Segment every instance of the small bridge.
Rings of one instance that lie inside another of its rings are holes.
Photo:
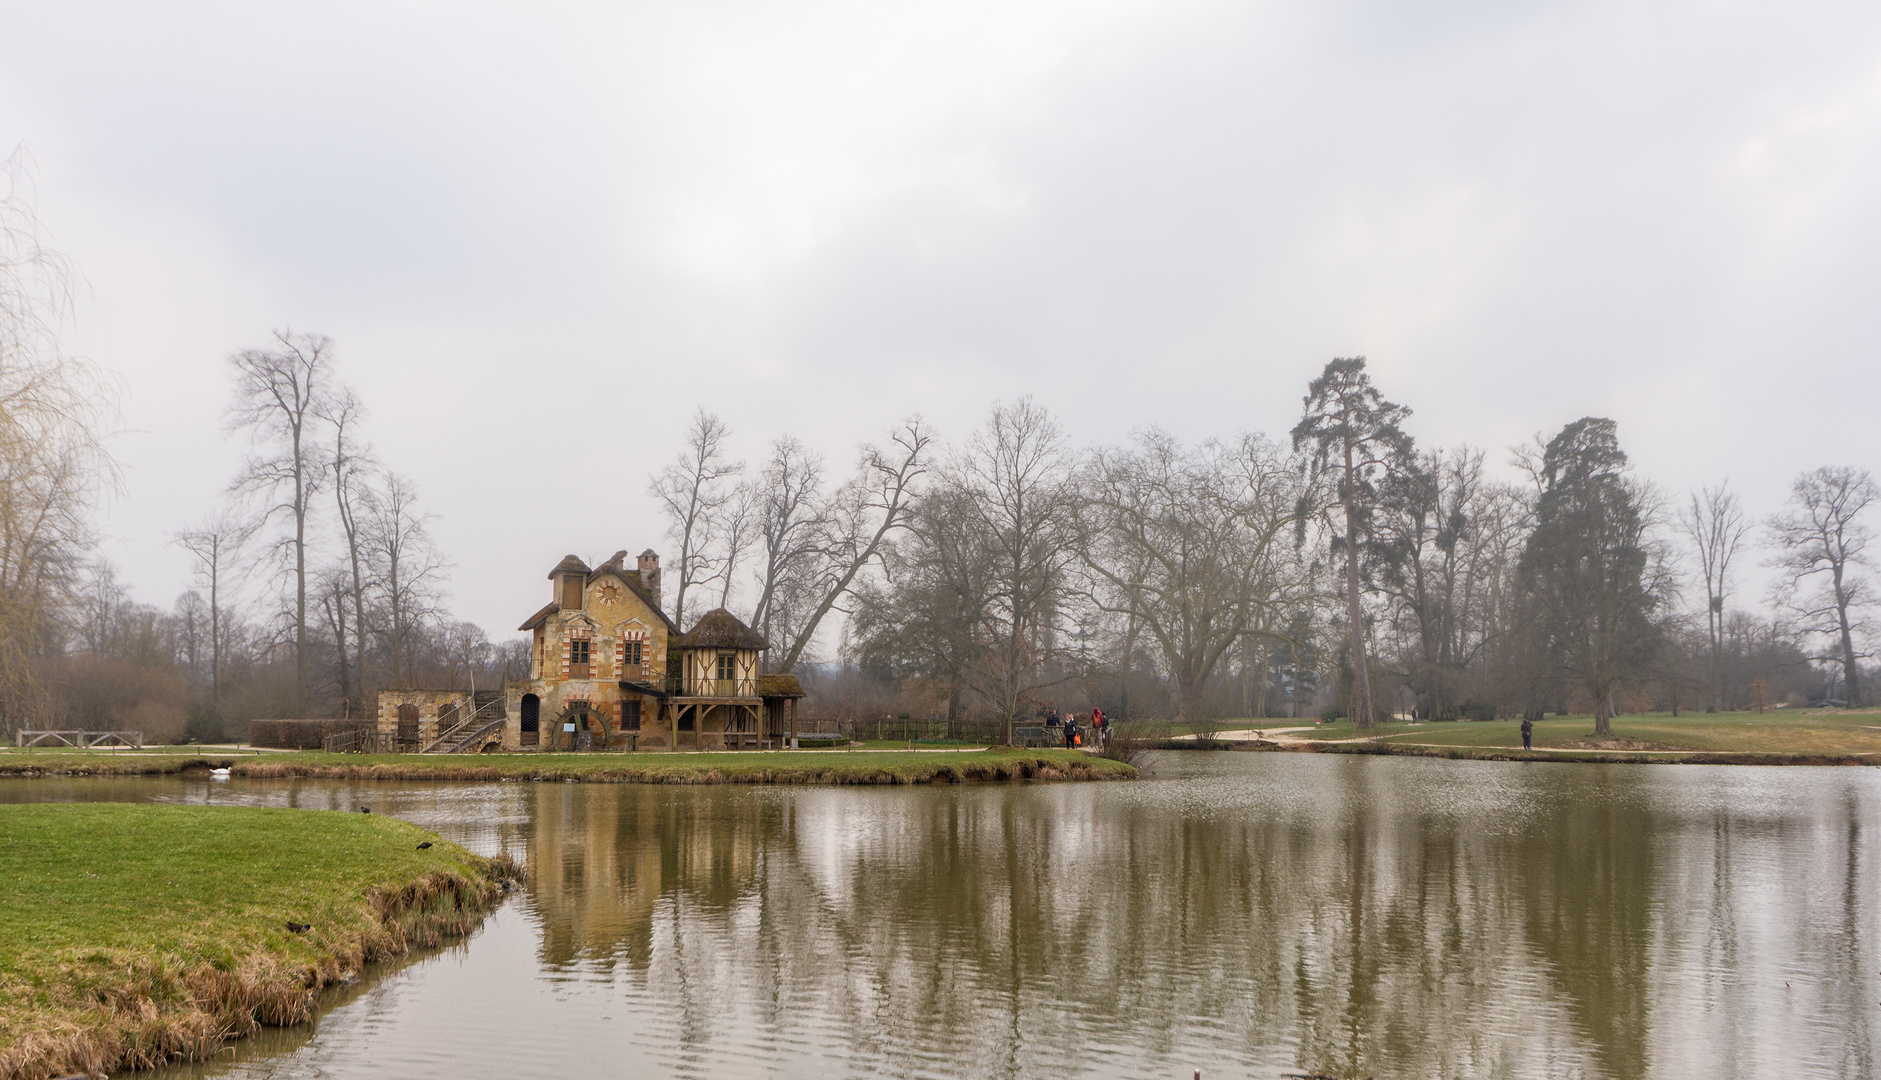
[[[142,736],[140,731],[103,731],[91,732],[76,730],[21,730],[16,732],[16,746],[23,748],[27,747],[50,746],[86,749],[110,745],[132,748],[142,748]]]

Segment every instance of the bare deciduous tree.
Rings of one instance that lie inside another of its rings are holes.
[[[1710,681],[1713,707],[1724,708],[1722,658],[1726,603],[1732,584],[1732,564],[1751,527],[1744,515],[1736,495],[1729,491],[1727,483],[1691,493],[1689,506],[1679,515],[1680,526],[1692,543],[1697,555],[1706,595],[1707,634],[1710,651]]]
[[[34,671],[34,658],[56,647],[58,613],[72,598],[80,568],[91,545],[90,510],[97,491],[116,482],[115,466],[103,444],[103,432],[115,413],[117,386],[94,366],[64,352],[59,333],[71,315],[80,277],[70,259],[53,249],[34,207],[31,163],[22,147],[0,163],[0,716],[7,725],[47,707],[49,701]]]
[[[859,588],[854,620],[850,628],[856,656],[866,671],[882,679],[912,679],[945,701],[948,721],[960,720],[971,673],[981,662],[989,620],[994,554],[970,495],[945,483],[917,500],[906,518],[906,535],[883,545],[884,580],[864,582]]]
[[[696,587],[713,581],[724,568],[713,556],[717,517],[734,496],[730,483],[742,470],[744,463],[730,460],[725,449],[730,430],[718,417],[699,408],[688,431],[686,447],[676,460],[651,479],[649,489],[668,519],[668,536],[679,544],[672,616],[683,628],[687,618],[687,594]]]
[[[947,483],[966,495],[973,525],[985,533],[983,549],[990,553],[985,643],[969,678],[1006,724],[1006,741],[1029,695],[1064,681],[1060,624],[1070,585],[1068,564],[1076,555],[1074,516],[1077,510],[1072,455],[1062,430],[1046,410],[1027,397],[1010,404],[996,404],[986,426],[975,434],[948,469]]]
[[[1815,658],[1840,665],[1849,706],[1864,703],[1859,662],[1870,654],[1859,650],[1858,636],[1864,628],[1860,612],[1871,602],[1868,548],[1874,533],[1862,516],[1881,494],[1872,476],[1864,470],[1834,465],[1800,475],[1793,483],[1789,511],[1772,517],[1768,523],[1770,539],[1778,554],[1771,563],[1787,575],[1778,587],[1777,601],[1796,612],[1802,630],[1832,639],[1833,651]]]
[[[366,549],[372,560],[377,599],[383,613],[375,630],[384,642],[391,676],[408,684],[413,680],[413,650],[428,623],[440,613],[439,588],[448,565],[432,546],[427,526],[433,517],[418,511],[415,491],[410,482],[390,472],[384,476],[383,489],[369,501]]]
[[[757,598],[753,608],[752,625],[776,645],[780,638],[791,640],[797,636],[782,609],[822,568],[822,554],[828,542],[828,512],[823,491],[823,459],[792,436],[778,437],[753,487],[756,510],[756,542],[762,563],[759,569]]]
[[[189,552],[195,561],[193,572],[199,583],[208,593],[207,609],[204,614],[209,623],[210,693],[213,701],[221,694],[227,631],[225,624],[225,592],[236,585],[234,578],[240,564],[241,552],[250,535],[251,528],[240,523],[229,513],[223,512],[175,535],[175,542]]]
[[[1093,580],[1092,598],[1101,611],[1124,617],[1131,638],[1140,631],[1156,642],[1173,686],[1179,721],[1204,721],[1203,689],[1230,648],[1281,620],[1280,611],[1311,602],[1310,582],[1291,538],[1302,510],[1300,473],[1279,448],[1259,436],[1249,435],[1230,448],[1210,440],[1189,451],[1164,432],[1151,430],[1128,449],[1097,451],[1087,472],[1082,549]]]
[[[789,673],[803,657],[824,619],[853,588],[859,573],[877,559],[892,535],[904,527],[920,481],[927,471],[933,434],[917,414],[890,433],[891,447],[864,446],[857,473],[826,507],[821,574],[802,580],[802,615],[781,660],[774,661],[774,670]]]
[[[309,551],[314,499],[323,482],[327,456],[320,446],[314,424],[330,396],[332,342],[323,335],[296,334],[286,327],[274,332],[276,347],[240,350],[229,358],[237,379],[228,427],[247,433],[260,452],[250,457],[232,489],[264,503],[257,525],[284,515],[289,529],[275,546],[291,582],[292,602],[289,610],[295,653],[295,696],[305,706],[309,695],[310,644],[308,635]]]
[[[343,603],[350,607],[350,621],[340,612],[330,612],[328,617],[337,637],[339,685],[342,697],[358,705],[362,701],[366,640],[366,596],[369,587],[364,526],[360,516],[364,503],[371,498],[371,481],[377,467],[369,448],[360,444],[357,429],[366,409],[351,388],[343,386],[321,405],[319,416],[331,427],[328,467],[335,500],[336,519],[343,545],[341,573],[333,577],[327,590],[336,597],[328,603]],[[350,622],[351,658],[347,656],[349,640],[345,631]]]

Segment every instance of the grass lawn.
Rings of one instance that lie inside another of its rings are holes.
[[[285,1024],[306,1019],[314,991],[374,960],[469,930],[495,900],[507,869],[396,819],[375,815],[284,809],[101,804],[0,804],[0,1077],[38,1077],[110,1071],[212,1052],[224,1037],[244,1035],[258,1023]],[[289,921],[309,928],[290,933]]]
[[[1775,710],[1764,713],[1701,713],[1632,715],[1613,718],[1613,739],[1595,741],[1591,716],[1550,716],[1534,726],[1534,747],[1539,751],[1576,752],[1584,751],[1827,756],[1881,755],[1881,712],[1826,712],[1814,715],[1798,710]],[[1327,741],[1373,741],[1485,751],[1521,749],[1520,721],[1417,723],[1390,722],[1362,736],[1348,719],[1293,733],[1298,737]],[[1311,726],[1311,721],[1266,721],[1268,728]]]
[[[203,767],[205,762],[230,767],[232,776],[487,780],[584,780],[602,782],[701,783],[890,784],[1021,779],[1118,779],[1136,775],[1130,765],[1062,749],[988,749],[938,753],[903,749],[819,750],[745,752],[539,753],[456,755],[369,755],[308,752],[268,754],[260,757],[120,755],[107,751],[0,750],[0,775],[40,772],[71,774],[163,773]]]

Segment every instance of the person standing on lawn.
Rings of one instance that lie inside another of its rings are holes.
[[[1533,722],[1531,717],[1525,715],[1520,727],[1523,743],[1523,749],[1528,750],[1532,749]]]

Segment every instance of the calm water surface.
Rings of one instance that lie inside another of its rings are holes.
[[[209,1066],[170,1071],[172,1077],[1026,1077],[1265,1077],[1303,1069],[1350,1077],[1876,1077],[1881,1014],[1881,926],[1876,899],[1881,770],[1534,765],[1303,755],[1173,754],[1137,783],[831,789],[148,779],[3,781],[0,800],[96,799],[283,805],[396,814],[487,854],[505,850],[527,861],[528,886],[467,942],[390,967],[326,1003],[316,1025],[251,1039]]]

